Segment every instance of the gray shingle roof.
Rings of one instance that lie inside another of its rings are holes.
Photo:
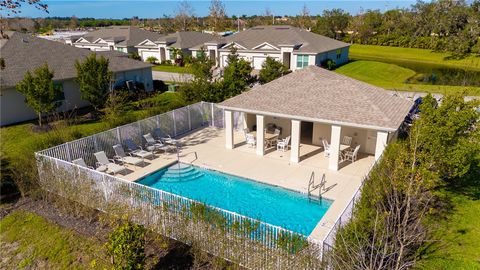
[[[42,39],[26,34],[15,32],[11,32],[8,39],[4,39],[1,43],[0,55],[4,58],[6,67],[0,71],[0,87],[14,86],[22,79],[27,70],[31,71],[47,62],[50,69],[54,71],[54,80],[68,79],[76,77],[75,60],[82,60],[93,52],[86,50],[63,44],[59,42]],[[110,51],[108,52],[97,52],[97,55],[102,55],[109,59],[109,66],[111,71],[116,72],[150,67],[151,65],[143,62],[131,59],[124,53]]]
[[[397,129],[404,119],[413,103],[400,97],[393,96],[385,90],[316,66],[309,66],[302,70],[296,71],[266,84],[255,87],[246,92],[220,103],[221,107],[250,112],[264,113],[268,115],[288,116],[292,118],[351,126],[380,129],[392,131]]]
[[[192,31],[186,32],[178,32],[170,34],[163,36],[156,40],[158,42],[166,42],[170,46],[183,49],[190,48],[200,45],[202,45],[206,42],[211,40],[215,38],[215,35],[205,33]]]
[[[133,46],[137,45],[143,41],[147,39],[154,41],[158,39],[161,35],[157,33],[140,29],[140,28],[132,26],[110,26],[88,33],[82,36],[84,38],[90,42],[93,42],[99,38],[106,40],[111,40],[115,41],[117,45],[128,46]]]
[[[350,46],[350,44],[339,41],[295,27],[286,25],[271,25],[269,26],[256,26],[226,37],[221,40],[216,40],[217,43],[222,44],[226,44],[234,42],[244,47],[248,50],[251,50],[261,44],[266,42],[273,46],[288,45],[299,46],[295,51],[307,53],[317,53],[329,51]]]

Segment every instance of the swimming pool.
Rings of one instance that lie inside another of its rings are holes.
[[[178,163],[167,168],[162,169],[138,180],[137,183],[192,199],[269,223],[308,236],[312,231],[331,205],[332,201],[324,199],[320,201],[309,201],[307,195],[296,192],[219,172],[181,163]]]

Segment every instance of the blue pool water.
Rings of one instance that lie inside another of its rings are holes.
[[[316,201],[309,201],[307,195],[268,185],[223,173],[179,163],[165,169],[162,169],[139,180],[137,182],[154,188],[176,194],[214,206],[231,211],[300,233],[304,235],[309,235],[333,202],[325,199],[320,202]]]

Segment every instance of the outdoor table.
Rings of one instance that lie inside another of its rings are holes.
[[[268,133],[264,133],[264,138],[265,144],[267,147],[272,145],[271,143],[276,141],[277,140],[279,135],[278,134]],[[253,131],[248,134],[250,134],[254,136],[256,139],[256,131]]]
[[[340,156],[343,161],[344,158],[344,153],[349,150],[351,146],[350,145],[340,144],[339,150],[340,152]]]

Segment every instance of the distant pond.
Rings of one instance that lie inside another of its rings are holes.
[[[350,60],[362,60],[375,61],[398,65],[399,66],[410,69],[416,72],[416,74],[405,81],[405,83],[420,84],[443,85],[462,86],[480,86],[480,71],[464,70],[466,69],[448,67],[438,64],[420,63],[391,59],[382,59],[356,58]]]

